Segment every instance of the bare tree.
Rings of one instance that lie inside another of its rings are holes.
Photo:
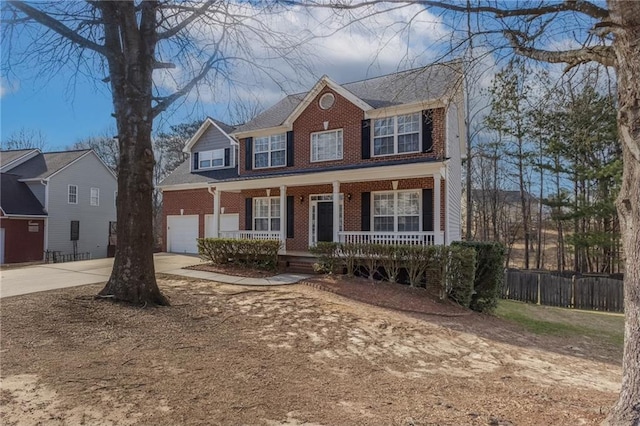
[[[111,90],[118,138],[118,246],[111,277],[99,296],[140,305],[167,305],[168,301],[161,293],[156,282],[153,261],[152,197],[155,158],[151,141],[154,119],[188,93],[226,83],[235,84],[232,71],[235,65],[242,64],[243,68],[265,72],[276,81],[284,72],[273,66],[274,58],[284,58],[298,66],[296,48],[301,40],[269,27],[269,16],[279,12],[273,4],[223,2],[211,0],[203,1],[131,1],[37,2],[9,1],[2,4],[3,39],[10,57],[4,72],[10,72],[15,67],[36,67],[41,71],[58,72],[61,67],[69,66],[78,73],[107,82]]]
[[[10,134],[6,139],[2,141],[1,146],[2,151],[3,150],[39,149],[44,150],[47,146],[46,136],[39,130],[22,127],[18,130]]]
[[[118,175],[118,162],[119,154],[117,137],[113,136],[116,134],[114,130],[108,129],[102,135],[96,136],[90,136],[79,140],[69,147],[71,149],[92,149],[109,168],[114,174]]]

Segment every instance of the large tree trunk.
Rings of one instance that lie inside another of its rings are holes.
[[[152,199],[153,195],[153,168],[155,163],[151,140],[153,115],[152,110],[152,77],[156,39],[155,34],[155,8],[158,2],[143,2],[139,27],[133,2],[105,2],[100,5],[105,23],[105,43],[112,52],[118,52],[121,44],[123,54],[112,54],[108,58],[120,149],[118,184],[117,227],[118,244],[111,277],[99,295],[121,301],[139,305],[167,305],[168,301],[160,292],[156,282],[153,255],[154,240]]]
[[[618,103],[619,101],[618,122],[619,136],[623,144],[623,159],[624,163],[622,185],[616,203],[621,225],[621,236],[626,263],[624,280],[625,312],[625,341],[624,345],[622,389],[618,400],[609,415],[608,422],[612,425],[640,425],[640,89],[638,79],[640,75],[640,3],[622,0],[608,0],[613,24],[616,28],[614,46],[617,57]]]

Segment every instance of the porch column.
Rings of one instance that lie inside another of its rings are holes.
[[[280,240],[282,244],[282,250],[285,251],[286,249],[286,229],[287,219],[286,215],[287,211],[286,205],[287,206],[286,188],[285,184],[280,187]]]
[[[339,218],[340,198],[340,181],[333,181],[333,191],[332,195],[333,199],[333,242],[339,242],[339,228],[340,222]]]
[[[220,222],[221,196],[221,191],[216,188],[213,191],[214,198],[213,205],[213,224],[212,235],[215,239],[219,237]]]
[[[442,236],[441,231],[441,176],[439,172],[433,175],[434,187],[433,193],[434,195],[434,204],[433,202],[434,209],[433,214],[434,236],[434,243],[438,245],[439,244],[443,244],[444,242],[441,237]]]

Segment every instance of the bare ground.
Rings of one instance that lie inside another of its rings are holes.
[[[620,386],[619,354],[590,340],[553,340],[530,335],[498,319],[474,314],[459,318],[402,313],[357,302],[304,285],[275,288],[245,288],[164,276],[159,282],[174,306],[167,308],[141,309],[124,307],[91,298],[102,286],[97,285],[2,299],[0,423],[8,425],[37,424],[127,425],[132,424],[385,425],[507,425],[596,424],[603,420]]]

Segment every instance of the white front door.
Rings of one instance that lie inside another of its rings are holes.
[[[179,216],[167,216],[167,251],[175,253],[198,253],[197,245],[198,231],[199,226],[198,215],[187,215]]]

